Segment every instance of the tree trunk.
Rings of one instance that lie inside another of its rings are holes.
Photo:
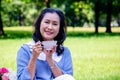
[[[21,26],[25,26],[24,18],[25,18],[23,13],[20,9],[19,11],[19,25]]]
[[[96,0],[95,5],[95,33],[98,33],[99,19],[99,15],[100,9],[99,6],[100,8],[99,4],[100,4],[99,0]]]
[[[4,35],[3,25],[1,16],[1,12],[0,15],[0,36],[3,35]]]
[[[2,20],[1,13],[1,0],[0,1],[0,36],[5,35],[4,33]]]
[[[120,28],[120,15],[117,20],[118,25]]]
[[[106,21],[107,19],[106,24],[106,31],[107,33],[111,33],[112,32],[111,29],[111,24],[110,26],[111,22],[111,18],[112,12],[111,14],[112,8],[112,0],[108,0],[107,7],[107,17]]]
[[[48,8],[50,8],[50,0],[45,0],[46,6]]]

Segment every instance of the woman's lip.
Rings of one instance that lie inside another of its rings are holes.
[[[45,31],[45,33],[51,35],[49,34],[53,34],[53,32],[47,31]]]

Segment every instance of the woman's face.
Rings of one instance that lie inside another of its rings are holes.
[[[58,15],[59,14],[53,13],[46,13],[41,22],[40,27],[40,32],[43,38],[43,40],[52,40],[56,37],[59,32],[60,26],[60,19]]]

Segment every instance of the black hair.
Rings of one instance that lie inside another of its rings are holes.
[[[60,20],[60,27],[59,32],[55,38],[53,39],[57,41],[57,46],[58,44],[56,52],[58,53],[58,55],[62,54],[62,53],[64,50],[63,43],[66,38],[66,20],[64,15],[62,11],[54,8],[47,8],[43,10],[42,11],[40,15],[39,15],[34,25],[35,29],[34,33],[33,34],[33,39],[35,42],[39,41],[43,41],[43,39],[40,32],[40,25],[42,20],[46,13],[55,13],[59,16]]]

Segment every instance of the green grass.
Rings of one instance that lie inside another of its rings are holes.
[[[73,29],[69,28],[68,31],[68,36],[64,44],[66,46],[70,49],[72,55],[74,68],[74,76],[76,80],[120,80],[120,32],[118,32],[118,28],[113,29],[113,33],[107,34],[109,33],[104,33],[104,28],[100,28],[100,33],[98,34],[94,34],[93,29],[94,28],[88,28],[84,29],[80,28]],[[8,68],[11,68],[16,71],[16,55],[18,50],[22,44],[31,40],[32,40],[31,36],[32,32],[30,27],[20,27],[14,28],[16,27],[12,27],[8,28],[6,27],[4,28],[7,35],[8,36],[2,37],[0,37],[0,67],[4,66]]]
[[[119,76],[120,72],[120,43],[119,39],[120,39],[119,37],[93,37],[91,38],[69,38],[66,40],[65,45],[67,45],[70,49],[72,53],[73,60],[74,66],[74,77],[75,75],[76,80],[119,80],[120,78],[120,74]]]

